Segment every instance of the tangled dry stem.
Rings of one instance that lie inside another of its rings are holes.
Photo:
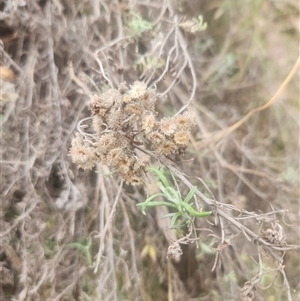
[[[262,263],[264,256],[270,254],[277,263],[276,269],[281,273],[289,301],[291,296],[283,259],[285,252],[299,248],[286,243],[284,231],[274,216],[285,212],[285,204],[277,201],[282,195],[269,191],[268,181],[275,183],[284,194],[282,198],[292,205],[294,187],[292,183],[275,179],[287,165],[294,166],[296,145],[282,137],[286,148],[285,157],[274,162],[271,153],[266,153],[267,149],[277,148],[274,136],[279,136],[286,120],[271,125],[272,130],[264,137],[255,137],[259,118],[250,114],[256,120],[246,125],[245,133],[230,131],[231,137],[227,129],[243,117],[242,106],[226,103],[226,109],[219,104],[227,77],[218,66],[222,55],[211,63],[212,57],[203,53],[203,60],[188,50],[185,33],[180,26],[181,17],[169,1],[139,1],[135,9],[141,12],[146,8],[152,21],[155,40],[145,34],[145,38],[133,36],[131,32],[125,30],[133,7],[131,1],[123,1],[121,6],[117,1],[90,1],[76,5],[74,1],[24,1],[7,1],[1,12],[1,19],[11,32],[1,43],[1,66],[14,71],[16,78],[13,85],[10,80],[3,80],[9,101],[1,102],[1,197],[1,276],[6,276],[1,289],[13,290],[12,300],[69,300],[68,298],[85,298],[89,300],[118,300],[118,289],[129,294],[132,300],[147,299],[153,290],[140,264],[138,245],[144,243],[144,235],[139,229],[147,229],[153,236],[160,231],[150,218],[146,226],[139,220],[140,216],[133,205],[144,196],[136,190],[132,193],[120,192],[121,183],[107,176],[110,172],[108,168],[97,163],[97,173],[92,176],[73,167],[67,155],[70,139],[79,121],[87,116],[84,110],[87,101],[99,86],[108,85],[117,98],[122,93],[113,89],[125,80],[129,83],[137,81],[145,83],[150,91],[161,91],[160,96],[169,96],[179,121],[183,111],[199,93],[201,100],[193,103],[200,135],[192,138],[196,154],[208,150],[198,162],[202,172],[218,181],[217,200],[205,197],[199,190],[198,196],[202,203],[212,207],[219,222],[219,228],[216,267],[221,263],[226,267],[228,260],[222,256],[231,246],[240,251],[241,233],[253,242],[258,259],[259,273],[254,277],[246,273],[248,279],[241,291],[241,298],[252,299],[260,277],[266,272]],[[127,161],[135,156],[132,146],[137,129],[142,137],[157,144],[160,139],[174,139],[168,148],[160,149],[154,146],[155,151],[164,154],[173,153],[186,143],[185,135],[178,134],[175,142],[175,127],[168,118],[157,120],[152,108],[148,108],[148,114],[141,125],[138,120],[139,106],[127,106],[126,117],[115,120],[111,117],[118,116],[118,106],[112,116],[105,115],[92,123],[102,132],[111,120],[121,132],[124,145],[119,147],[121,152],[127,151],[125,162],[135,172],[143,169],[146,159],[136,165]],[[262,214],[238,208],[238,204],[228,204],[227,194],[236,197],[242,194],[250,195],[249,200],[259,199],[263,205],[270,195],[283,210]],[[91,252],[95,259],[97,274],[91,276],[85,260],[80,252],[69,248],[68,243],[75,241],[82,242],[96,231]],[[260,62],[249,57],[253,67],[245,77],[232,86],[232,90],[255,86],[252,76]],[[84,131],[82,137],[83,153],[92,146],[93,156],[99,137]],[[144,44],[149,62],[145,61],[140,72],[132,67],[137,60],[144,60],[134,52],[140,43]],[[187,298],[176,275],[172,275],[174,292],[183,299]],[[184,175],[168,163],[164,163],[189,188],[191,184]],[[158,253],[165,259],[166,245],[158,239],[154,242]],[[280,105],[292,121],[298,118],[289,105]],[[219,103],[215,107],[203,102],[204,97],[210,97],[211,103]],[[135,105],[140,96],[139,91],[132,90]],[[252,232],[253,221],[258,222],[262,228]],[[131,103],[130,95],[122,103],[122,108]],[[82,287],[85,282],[96,283],[95,287]],[[230,31],[236,33],[240,23],[236,23]],[[208,46],[206,52],[215,53],[214,47]],[[262,146],[256,146],[256,139],[263,141]],[[276,172],[275,163],[283,166]],[[216,139],[212,139],[217,129],[219,134]],[[252,57],[262,57],[260,51]],[[222,80],[209,82],[219,76]],[[161,124],[154,132],[155,123]],[[93,163],[102,162],[98,157]],[[120,156],[116,147],[115,156]],[[291,224],[298,223],[295,217]],[[128,130],[121,127],[128,124]],[[115,24],[113,32],[110,24]],[[249,62],[248,58],[239,61]],[[227,50],[226,42],[223,53]],[[117,287],[122,282],[123,288]]]

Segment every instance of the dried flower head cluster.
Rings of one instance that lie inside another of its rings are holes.
[[[118,90],[114,89],[110,89],[101,94],[94,95],[89,102],[89,106],[92,112],[93,127],[95,134],[86,134],[80,131],[72,142],[70,153],[74,162],[80,167],[86,169],[91,169],[98,162],[113,167],[123,178],[127,183],[134,184],[139,184],[142,180],[142,173],[144,168],[149,162],[150,157],[146,155],[138,157],[137,150],[143,151],[147,147],[161,155],[168,155],[183,154],[190,138],[190,130],[194,123],[194,118],[193,114],[188,112],[173,117],[164,118],[158,121],[156,118],[155,104],[158,98],[157,93],[152,89],[148,89],[145,83],[136,81],[133,85],[129,87],[125,84],[121,84]]]
[[[286,236],[284,232],[283,227],[278,223],[276,223],[272,225],[272,229],[270,228],[269,228],[265,230],[261,230],[262,234],[262,237],[268,242],[272,244],[281,246],[286,244]]]
[[[171,258],[172,259],[176,262],[179,262],[183,253],[183,252],[178,241],[177,241],[169,245],[167,253],[167,258]]]

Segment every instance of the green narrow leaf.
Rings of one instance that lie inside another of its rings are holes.
[[[163,185],[161,182],[158,182],[157,185],[159,188],[163,193],[163,194],[165,197],[166,198],[171,202],[174,203],[176,203],[176,199],[174,202],[174,199],[170,193],[168,191]]]
[[[141,206],[146,205],[150,202],[155,198],[158,196],[164,196],[164,194],[160,193],[156,193],[158,194],[155,194],[147,198],[144,202],[136,204],[136,206]]]
[[[90,252],[90,243],[88,240],[87,245],[83,245],[79,243],[76,242],[67,244],[67,247],[77,249],[85,256],[86,260],[88,265],[92,265],[92,260]]]
[[[148,203],[146,207],[143,208],[145,208],[149,207],[164,206],[173,208],[177,208],[178,207],[174,204],[169,202],[159,201],[154,201],[149,203]]]
[[[171,187],[168,187],[166,188],[169,193],[174,197],[172,198],[176,200],[176,203],[180,203],[181,201],[181,197],[179,193]]]
[[[161,217],[163,218],[168,218],[173,216],[177,213],[168,213],[170,214],[166,214]]]
[[[82,244],[75,242],[73,243],[71,243],[67,244],[67,247],[71,248],[80,249],[78,250],[83,251],[85,250],[85,246],[82,245]]]
[[[205,254],[214,254],[217,252],[214,250],[208,245],[204,243],[200,243],[201,249]]]
[[[141,211],[145,216],[146,214],[145,210],[148,206],[149,208],[149,202],[150,204],[152,200],[158,196],[164,196],[164,195],[160,193],[156,193],[158,194],[155,194],[149,197],[145,200],[146,201],[135,205],[138,207],[141,207]]]
[[[190,190],[185,199],[184,200],[185,203],[189,203],[191,199],[192,199],[195,194],[197,190],[197,186],[193,186]]]
[[[167,179],[161,171],[155,168],[151,167],[150,167],[147,169],[155,173],[158,177],[165,187],[169,187],[170,186]]]
[[[192,215],[196,217],[206,217],[211,215],[212,213],[212,211],[206,211],[202,212],[196,211],[193,207],[188,204],[184,202],[182,202],[182,206]]]
[[[177,219],[180,215],[180,213],[176,213],[172,218],[170,222],[170,228],[173,228]]]
[[[142,207],[141,210],[141,211],[145,216],[146,214],[145,209],[148,207],[153,207],[162,206],[171,207],[176,209],[177,208],[175,204],[168,202],[159,201],[155,202],[157,201],[152,201],[145,205],[146,204],[137,204],[136,206]]]

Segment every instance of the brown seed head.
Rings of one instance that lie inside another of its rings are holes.
[[[138,172],[134,172],[133,170],[127,171],[129,172],[124,173],[121,171],[119,171],[122,177],[127,184],[136,185],[138,185],[142,183],[142,178],[140,173]]]
[[[108,165],[114,166],[118,162],[118,158],[122,153],[123,155],[123,148],[117,148],[110,150],[107,156],[107,159],[106,160]]]
[[[167,136],[168,136],[174,133],[176,129],[176,125],[175,120],[168,117],[169,118],[163,118],[160,122],[160,128],[161,132]]]
[[[175,117],[175,122],[179,130],[189,130],[195,123],[195,114],[194,114],[190,112],[186,112],[182,114]]]
[[[171,141],[167,140],[161,144],[158,149],[159,153],[161,153],[163,155],[169,155],[175,152],[176,150],[176,145]]]
[[[158,131],[154,131],[154,132],[149,133],[149,135],[147,135],[147,139],[151,142],[153,146],[156,146],[164,142],[165,140],[164,136],[160,133]]]
[[[95,165],[95,160],[97,159],[95,156],[94,149],[85,145],[84,144],[83,137],[78,133],[76,133],[76,135],[75,139],[73,139],[71,148],[70,149],[70,154],[72,158],[73,163],[77,164],[80,168],[87,169],[92,169]]]
[[[155,92],[151,90],[147,90],[139,99],[142,106],[147,110],[153,113],[155,113],[155,104],[157,100],[157,96]]]
[[[144,95],[146,91],[147,87],[147,85],[146,84],[142,82],[136,81],[128,92],[129,95],[133,98],[138,98]]]
[[[125,108],[125,112],[129,115],[134,114],[137,116],[141,116],[143,113],[143,109],[139,104],[135,103],[131,103],[127,104]]]
[[[102,152],[107,152],[112,149],[117,145],[117,141],[118,142],[113,133],[110,133],[102,135],[98,143],[99,150],[100,148],[104,151]]]
[[[141,169],[147,165],[148,163],[149,165],[150,160],[150,156],[146,155],[144,156],[143,156],[137,159],[137,160],[134,165],[134,171],[137,171]]]
[[[118,170],[120,173],[124,174],[128,172],[132,169],[132,164],[133,166],[134,159],[127,156],[123,153],[118,156],[117,157],[115,162],[112,162],[112,166],[115,166]]]
[[[183,145],[187,144],[190,138],[190,133],[187,131],[179,131],[174,134],[174,139],[175,143],[179,145]]]
[[[154,127],[156,122],[155,119],[154,115],[151,113],[149,114],[147,114],[143,119],[142,124],[142,128],[145,132],[146,134],[150,133],[150,132],[153,128]]]

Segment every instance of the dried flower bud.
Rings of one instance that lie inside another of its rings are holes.
[[[80,168],[87,169],[92,169],[95,165],[95,160],[96,158],[94,153],[94,149],[90,147],[84,145],[83,138],[79,133],[76,133],[76,135],[75,140],[74,138],[72,142],[72,146],[70,149],[70,154],[72,158],[73,163],[77,164]]]
[[[133,86],[131,86],[131,88],[128,92],[129,95],[133,98],[138,98],[144,95],[146,91],[147,87],[147,85],[145,83],[137,81],[135,81]]]
[[[187,144],[190,138],[190,133],[187,131],[180,131],[175,133],[174,138],[175,143],[179,145],[183,145]]]
[[[137,185],[143,184],[142,183],[142,177],[135,174],[130,178],[130,182],[129,183],[134,186]]]
[[[117,144],[117,140],[113,133],[110,133],[102,135],[98,143],[97,144],[98,149],[106,152],[109,151],[114,148]]]
[[[155,125],[155,121],[156,123],[154,115],[151,113],[149,114],[147,114],[143,119],[142,124],[142,128],[145,132],[146,134],[150,133],[150,132],[153,128]]]
[[[144,167],[148,164],[149,164],[150,160],[150,156],[146,155],[144,156],[143,156],[137,159],[136,164],[135,162],[133,170],[136,171],[137,171]]]
[[[193,113],[189,112],[186,112],[182,114],[175,117],[175,121],[176,125],[179,130],[189,130],[195,123],[195,116]]]
[[[118,92],[112,89],[111,89],[107,91],[101,94],[102,95],[97,94],[93,96],[92,97],[89,103],[89,106],[92,111],[94,115],[104,116],[109,109],[113,106],[115,100],[118,96]]]
[[[118,157],[124,152],[123,148],[116,148],[114,149],[113,149],[108,153],[106,161],[107,163],[107,165],[112,165],[112,166],[116,164],[117,164]]]
[[[147,139],[149,139],[153,146],[157,146],[164,142],[165,140],[164,136],[157,131],[153,131],[155,132],[151,132],[147,137]]]
[[[179,262],[183,253],[181,248],[178,242],[175,242],[169,246],[168,249],[167,254],[167,258],[171,258],[172,259],[176,262]]]
[[[283,227],[277,223],[274,227],[273,225],[273,229],[270,229],[262,230],[263,238],[268,242],[272,244],[281,245],[287,244],[286,243],[286,236],[283,230]]]
[[[157,97],[155,92],[151,90],[147,90],[139,99],[140,100],[140,104],[147,110],[153,113],[155,112],[155,104],[157,100]]]
[[[130,171],[134,161],[134,159],[127,156],[124,153],[117,156],[116,161],[112,162],[112,166],[113,166],[117,167],[118,171],[123,174],[127,173]]]
[[[142,183],[142,179],[141,175],[137,172],[131,171],[124,173],[123,174],[121,170],[120,173],[120,174],[126,183],[129,184],[134,185],[138,185]]]
[[[93,115],[104,117],[108,111],[108,108],[103,107],[103,106],[98,103],[92,103],[90,104],[90,108],[91,110]]]
[[[175,152],[176,150],[176,146],[172,141],[166,140],[166,141],[161,144],[160,144],[158,149],[160,154],[165,155],[169,155]]]
[[[93,119],[92,121],[94,130],[95,130],[98,135],[101,135],[102,131],[106,128],[103,122],[102,118],[97,115],[95,115],[94,117],[93,115]]]
[[[126,94],[125,96],[124,94],[123,100],[125,103],[129,103],[132,99],[132,97],[130,95]]]
[[[126,82],[122,82],[119,86],[118,90],[120,94],[125,94],[128,90],[128,85],[127,87]]]
[[[176,124],[174,120],[175,119],[167,118],[163,118],[160,122],[160,128],[161,132],[167,136],[168,136],[174,133],[176,129]]]
[[[124,118],[124,114],[120,109],[114,110],[116,109],[112,109],[109,114],[107,118],[107,123],[110,129],[115,129],[113,130],[120,129],[121,129],[121,124],[123,116]]]
[[[129,115],[134,114],[137,116],[141,116],[143,113],[143,109],[139,104],[135,103],[131,103],[127,104],[125,108],[125,112]]]

